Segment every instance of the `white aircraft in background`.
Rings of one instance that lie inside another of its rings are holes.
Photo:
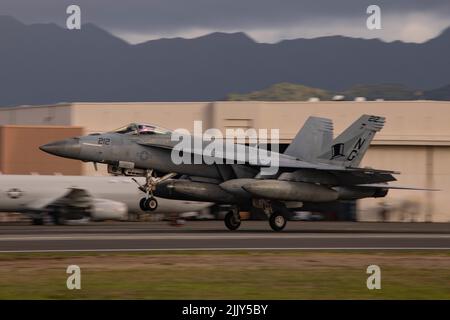
[[[139,199],[143,196],[130,177],[106,176],[68,176],[46,175],[0,175],[0,212],[20,212],[29,216],[34,224],[43,224],[49,218],[56,224],[66,224],[76,221],[80,222],[106,220],[127,220],[129,214],[141,214],[146,213],[139,208]],[[164,213],[179,214],[189,212],[198,212],[214,204],[209,202],[185,201],[165,199],[158,199],[159,207],[151,213]],[[143,177],[141,183],[146,182]]]

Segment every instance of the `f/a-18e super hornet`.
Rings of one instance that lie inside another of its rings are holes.
[[[91,162],[107,164],[109,173],[127,175],[146,176],[146,182],[137,187],[146,194],[140,201],[140,206],[146,210],[155,210],[158,204],[154,196],[173,199],[205,201],[231,205],[225,219],[226,226],[233,231],[241,225],[239,210],[262,209],[267,214],[272,230],[279,231],[283,229],[291,211],[311,204],[347,200],[353,200],[370,197],[385,197],[389,188],[402,188],[390,186],[386,183],[396,180],[393,175],[397,172],[358,167],[376,132],[382,129],[386,118],[370,115],[363,115],[333,141],[333,122],[327,118],[310,117],[283,154],[246,145],[232,143],[233,150],[239,150],[231,156],[225,152],[216,152],[205,158],[201,152],[210,141],[202,138],[200,148],[193,147],[177,150],[177,154],[190,159],[199,156],[200,161],[178,163],[173,160],[173,154],[181,139],[173,139],[173,131],[152,125],[142,124],[131,124],[111,132],[101,134],[97,133],[42,145],[41,150],[59,156]],[[271,158],[277,158],[277,169],[275,173],[266,174],[262,171],[268,167],[267,161],[252,159],[248,155],[255,151],[266,151]],[[198,139],[193,136],[185,135],[182,139]],[[246,160],[237,163],[237,158]],[[243,153],[244,157],[239,157],[239,152]]]

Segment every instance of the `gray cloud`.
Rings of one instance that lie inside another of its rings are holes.
[[[43,22],[55,22],[63,26],[66,18],[65,9],[70,4],[81,5],[83,22],[92,22],[132,42],[138,42],[153,38],[181,36],[192,37],[214,31],[245,31],[258,40],[271,42],[286,38],[311,37],[334,34],[373,38],[378,37],[387,40],[423,41],[438,34],[441,30],[450,24],[450,0],[383,0],[379,1],[367,0],[195,0],[131,0],[123,1],[101,0],[1,0],[0,13],[12,15],[26,23]],[[382,31],[370,31],[365,28],[366,9],[371,3],[381,6],[383,27]]]

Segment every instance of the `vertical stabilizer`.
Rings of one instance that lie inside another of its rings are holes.
[[[382,129],[386,119],[383,117],[371,115],[363,115],[335,139],[329,146],[325,152],[318,157],[319,161],[346,167],[358,167],[361,161],[376,133]]]
[[[333,136],[333,124],[331,119],[316,117],[311,116],[306,121],[304,125],[297,134],[291,143],[285,151],[284,154],[306,161],[316,161],[316,158],[325,151],[325,147],[329,146],[332,142]]]

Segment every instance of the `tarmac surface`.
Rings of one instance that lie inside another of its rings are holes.
[[[376,223],[354,222],[311,222],[289,221],[284,232],[273,232],[266,221],[243,221],[240,230],[231,232],[226,229],[222,221],[188,221],[182,226],[171,226],[166,222],[106,222],[67,226],[33,226],[20,223],[0,223],[0,252],[48,252],[59,251],[63,252],[80,251],[143,251],[176,250],[288,250],[296,249],[313,250],[348,250],[359,249],[382,250],[450,250],[450,223]]]

